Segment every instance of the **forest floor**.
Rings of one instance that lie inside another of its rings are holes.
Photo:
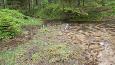
[[[84,65],[115,65],[115,26],[115,22],[106,22],[102,23],[78,23],[70,23],[56,24],[58,23],[51,25],[49,23],[47,27],[45,27],[31,26],[24,26],[23,29],[24,31],[22,36],[17,36],[16,38],[6,42],[1,42],[0,47],[0,65]]]

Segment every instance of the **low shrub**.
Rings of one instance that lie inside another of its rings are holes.
[[[6,14],[7,16],[11,16],[11,17],[19,19],[22,19],[26,16],[24,15],[18,11],[16,10],[3,9],[1,9],[0,12],[1,16],[2,15]]]
[[[0,40],[12,38],[13,37],[20,33],[21,33],[21,26],[19,21],[19,17],[20,18],[24,16],[20,13],[14,10],[13,10],[4,9],[0,10]]]
[[[33,18],[28,16],[23,15],[23,14],[16,10],[2,9],[0,11],[0,40],[7,39],[14,37],[19,34],[21,33],[21,27],[27,25],[40,25],[42,22],[41,23],[40,19]]]
[[[67,6],[63,8],[64,7],[62,7],[58,4],[50,3],[52,4],[46,4],[42,7],[40,7],[42,8],[35,11],[37,11],[35,16],[39,16],[40,18],[47,19],[58,19],[70,21],[94,21],[101,20],[102,16],[102,13],[101,12],[97,12],[96,8],[98,7],[93,8],[95,7],[88,7],[90,8],[85,7],[79,8],[80,7],[75,8],[73,7],[69,7]]]
[[[36,16],[39,16],[40,18],[49,19],[60,19],[61,14],[62,16],[62,11],[60,7],[59,8],[59,4],[50,3],[52,4],[47,4],[43,5],[41,9],[36,10]]]

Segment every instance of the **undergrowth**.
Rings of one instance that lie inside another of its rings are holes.
[[[42,62],[46,62],[44,63],[52,65],[50,64],[54,63],[61,63],[66,62],[72,60],[78,60],[78,62],[83,63],[84,63],[83,56],[82,57],[83,51],[83,49],[78,45],[73,48],[73,46],[70,46],[64,43],[65,44],[57,44],[53,43],[49,44],[45,42],[38,40],[32,40],[30,43],[24,44],[21,45],[12,50],[8,50],[6,51],[0,52],[0,60],[1,60],[3,65],[5,64],[8,65],[27,65],[27,64],[31,65],[36,64],[40,64]]]
[[[22,30],[22,26],[29,25],[41,25],[42,21],[39,20],[41,19],[37,19],[27,16],[23,15],[22,13],[16,10],[2,9],[0,11],[0,40],[9,39],[15,37],[16,35],[20,35],[22,31],[21,28]]]

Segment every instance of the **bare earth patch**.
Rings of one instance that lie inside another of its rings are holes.
[[[23,34],[19,36],[16,36],[15,38],[5,41],[0,41],[0,51],[9,49],[15,47],[16,47],[21,44],[24,43],[25,43],[33,38],[35,34],[36,34],[39,27],[37,26],[25,26],[21,27],[23,28]]]
[[[100,24],[86,23],[82,24],[74,23],[68,23],[70,24],[65,23],[57,25],[49,25],[46,27],[38,29],[35,25],[35,27],[28,26],[30,27],[24,27],[26,31],[23,33],[27,34],[23,36],[25,37],[21,37],[21,41],[19,44],[23,42],[24,43],[25,43],[23,39],[26,39],[26,44],[22,44],[13,48],[12,50],[4,51],[4,54],[9,54],[9,55],[13,53],[14,54],[13,59],[15,62],[10,63],[9,65],[11,64],[16,65],[84,65],[115,65],[115,32],[115,25],[113,22],[109,24],[104,22],[105,23]],[[2,57],[2,63],[3,65],[9,62],[10,61],[8,61]],[[11,48],[13,44],[11,42]],[[16,44],[14,43],[18,41],[14,41],[13,43]],[[5,46],[1,47],[0,48],[4,48]],[[34,33],[38,32],[37,33],[37,34]],[[7,60],[9,58],[8,56]],[[10,45],[7,47],[9,47]],[[11,53],[9,52],[13,52]]]

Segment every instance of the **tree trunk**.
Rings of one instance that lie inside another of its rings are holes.
[[[7,0],[3,0],[3,8],[6,8],[7,6]]]
[[[81,2],[80,4],[80,0],[78,0],[78,6],[80,6]]]
[[[105,6],[105,0],[102,0],[102,6]]]
[[[83,7],[85,4],[85,0],[83,0]]]

